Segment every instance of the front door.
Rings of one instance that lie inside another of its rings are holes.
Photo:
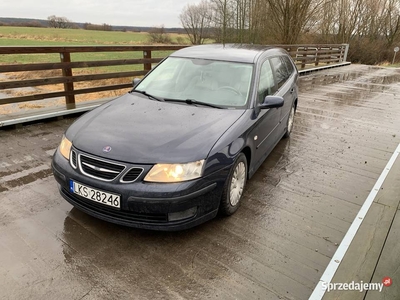
[[[254,154],[255,158],[255,165],[258,166],[262,163],[274,147],[277,141],[277,132],[281,110],[280,108],[260,109],[257,106],[264,102],[266,96],[275,94],[277,88],[274,79],[272,68],[269,60],[266,60],[261,66],[258,89],[257,96],[257,102],[254,109],[256,114],[256,125],[251,136],[253,136],[256,150]]]
[[[290,112],[290,111],[295,99],[295,94],[297,93],[296,86],[297,77],[294,71],[294,67],[291,63],[288,57],[284,56],[278,56],[270,59],[272,67],[275,73],[278,90],[277,95],[281,96],[284,100],[284,104],[281,110],[279,132],[282,136],[286,130],[287,122]]]

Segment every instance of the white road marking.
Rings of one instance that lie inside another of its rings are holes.
[[[8,175],[0,178],[0,183],[5,183],[5,182],[18,179],[28,175],[34,173],[41,171],[50,169],[50,165],[48,164],[46,165],[42,165],[29,169],[23,170],[23,171]]]
[[[351,225],[331,260],[320,279],[318,283],[310,297],[309,300],[320,300],[324,297],[325,291],[322,287],[323,283],[330,283],[348,249],[360,226],[378,193],[382,185],[394,164],[396,160],[400,153],[400,144],[399,144],[390,159],[361,208]]]

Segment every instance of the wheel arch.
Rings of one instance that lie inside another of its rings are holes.
[[[251,150],[249,146],[245,146],[242,150],[241,152],[245,155],[247,162],[247,179],[249,179],[249,173],[251,161]]]

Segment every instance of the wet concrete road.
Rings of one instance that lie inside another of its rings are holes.
[[[372,68],[367,66],[354,65],[324,71],[303,77],[301,81],[299,105],[292,137],[288,140],[282,140],[248,184],[241,209],[231,218],[218,218],[191,230],[174,233],[153,232],[122,227],[98,220],[78,211],[61,198],[50,170],[50,159],[65,129],[72,123],[73,119],[30,125],[17,129],[0,129],[0,299],[307,299],[311,293],[361,206],[400,140],[400,70]]]

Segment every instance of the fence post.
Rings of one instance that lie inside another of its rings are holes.
[[[333,51],[332,53],[333,48],[331,47],[329,47],[329,52],[330,58],[332,61],[333,57],[332,58],[333,55]],[[331,62],[331,61],[327,61],[326,63],[328,66]]]
[[[150,59],[152,58],[151,51],[152,50],[145,50],[147,51],[143,51],[143,58],[146,59]],[[152,67],[152,64],[150,63],[144,63],[144,70],[146,71],[150,71]]]
[[[308,51],[308,47],[303,47],[303,49],[305,52],[303,55],[303,61],[302,59],[301,69],[305,69],[306,65],[307,55]]]
[[[319,64],[319,55],[318,53],[321,49],[321,47],[316,47],[315,60],[315,66],[318,66]]]
[[[345,48],[345,50],[343,58],[343,62],[346,62],[347,61],[347,57],[349,48],[349,44],[344,44]]]
[[[71,95],[67,95],[65,96],[66,104],[67,109],[71,109],[76,107],[75,104],[75,97],[72,93]],[[70,63],[71,61],[70,53],[68,52],[64,52],[60,53],[60,58],[62,63]],[[67,92],[72,92],[74,91],[74,87],[73,82],[66,82],[68,83],[64,83],[64,91]],[[72,75],[72,69],[69,67],[64,67],[66,68],[62,68],[62,73],[63,77],[71,77]]]

